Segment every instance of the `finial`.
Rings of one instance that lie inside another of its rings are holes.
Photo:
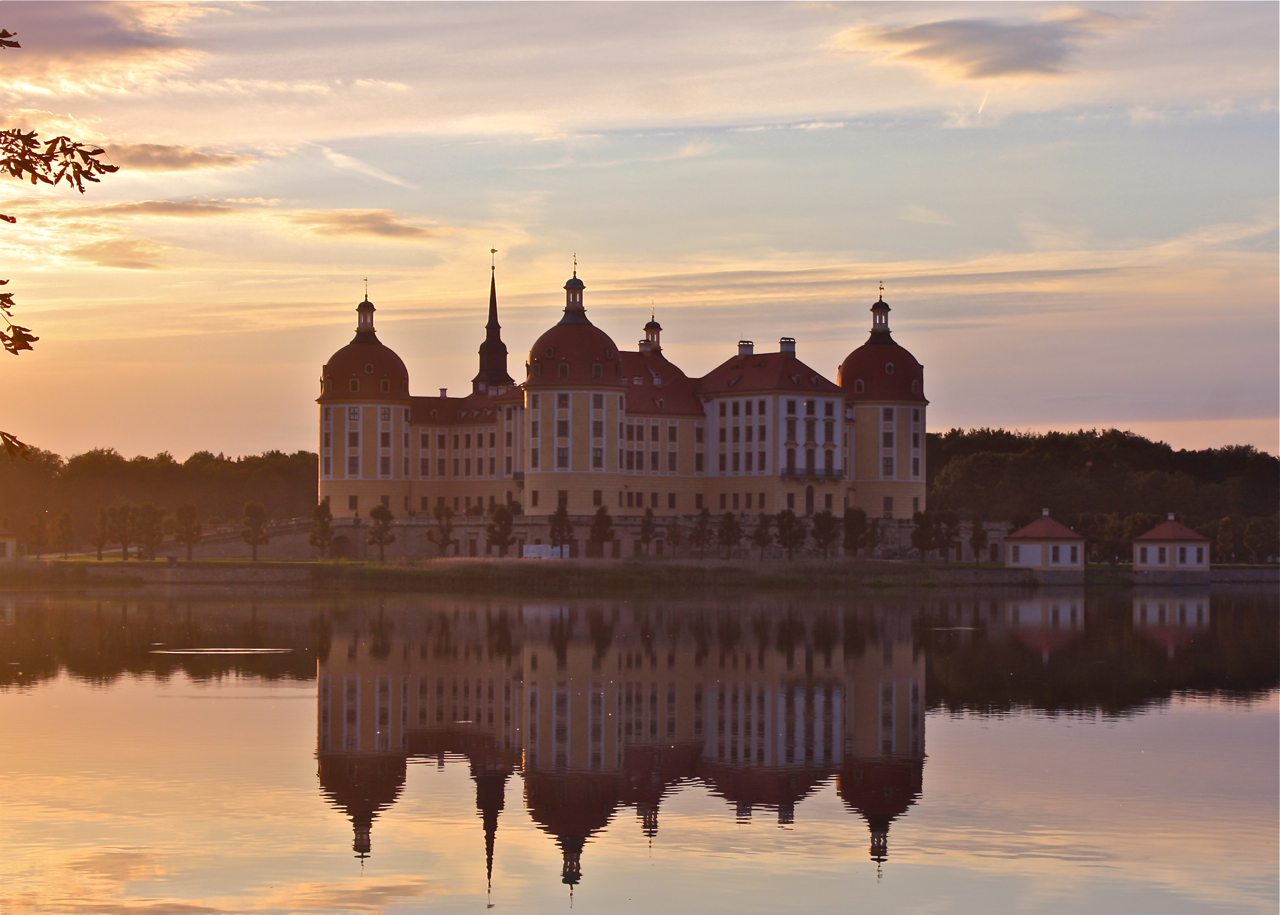
[[[879,291],[880,295],[879,297],[879,301],[883,301],[883,297],[884,285],[882,280],[879,284]]]
[[[656,307],[652,298],[651,301],[651,321],[656,320]]]
[[[577,262],[576,251],[573,256],[573,277],[576,278]]]
[[[491,258],[491,270],[496,270],[496,257],[497,249],[490,248]]]
[[[368,302],[368,277],[364,277],[364,284],[365,288],[364,291],[364,300]]]

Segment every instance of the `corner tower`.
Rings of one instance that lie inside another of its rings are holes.
[[[871,306],[872,324],[868,340],[848,356],[840,366],[837,382],[844,392],[846,420],[854,420],[846,445],[847,503],[864,509],[870,519],[910,519],[914,512],[925,510],[925,446],[927,401],[923,388],[923,367],[910,352],[893,340],[889,324],[890,305],[884,301],[882,283],[878,300]]]

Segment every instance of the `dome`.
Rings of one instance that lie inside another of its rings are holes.
[[[845,391],[847,400],[869,402],[892,401],[927,403],[923,390],[923,367],[909,351],[891,340],[868,342],[852,352],[840,366],[836,383]]]
[[[564,287],[566,289],[584,289],[585,287],[584,282],[577,277],[575,272],[574,276],[567,281]]]
[[[409,383],[407,369],[398,355],[378,340],[372,322],[373,305],[366,300],[359,305],[360,322],[354,340],[333,354],[322,369],[322,391],[319,401],[326,402],[343,400],[404,402],[409,400]]]
[[[566,303],[561,320],[537,339],[530,351],[526,387],[598,385],[622,386],[621,361],[615,344],[605,332],[594,326],[586,315],[582,300],[584,285],[575,275],[566,285]]]
[[[646,331],[661,331],[662,329],[661,325],[655,320],[652,319],[645,324],[643,329]]]

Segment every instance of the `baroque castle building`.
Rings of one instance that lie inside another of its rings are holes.
[[[873,304],[870,337],[846,357],[834,382],[798,359],[794,338],[782,337],[777,352],[758,352],[751,341],[738,341],[736,354],[701,377],[690,377],[663,354],[661,325],[650,319],[635,350],[623,350],[586,315],[584,284],[576,272],[566,283],[563,315],[529,349],[522,383],[510,377],[498,313],[496,276],[491,275],[488,320],[470,395],[413,396],[405,364],[375,333],[373,302],[360,302],[355,339],[332,355],[321,371],[319,491],[337,519],[359,517],[380,501],[401,516],[429,518],[436,507],[447,506],[461,517],[483,516],[502,503],[516,510],[521,543],[543,542],[550,515],[562,504],[571,516],[590,517],[603,505],[622,526],[651,509],[658,518],[712,513],[794,511],[798,516],[859,506],[872,518],[905,519],[924,507],[926,409],[922,365],[890,335],[888,304],[881,297]]]

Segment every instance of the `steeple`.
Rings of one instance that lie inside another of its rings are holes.
[[[479,392],[502,393],[514,385],[514,381],[507,371],[507,348],[500,335],[501,328],[498,318],[496,288],[496,263],[491,268],[491,283],[488,318],[486,326],[486,337],[479,349],[479,371],[473,380],[473,393]],[[491,249],[491,254],[496,254],[496,249]]]
[[[573,275],[565,284],[566,300],[563,316],[559,324],[591,324],[590,320],[586,317],[583,296],[585,285],[577,276],[577,264],[575,253]]]
[[[869,343],[893,343],[890,332],[888,316],[891,309],[883,299],[884,283],[880,282],[880,296],[870,309],[873,315],[873,321]]]

